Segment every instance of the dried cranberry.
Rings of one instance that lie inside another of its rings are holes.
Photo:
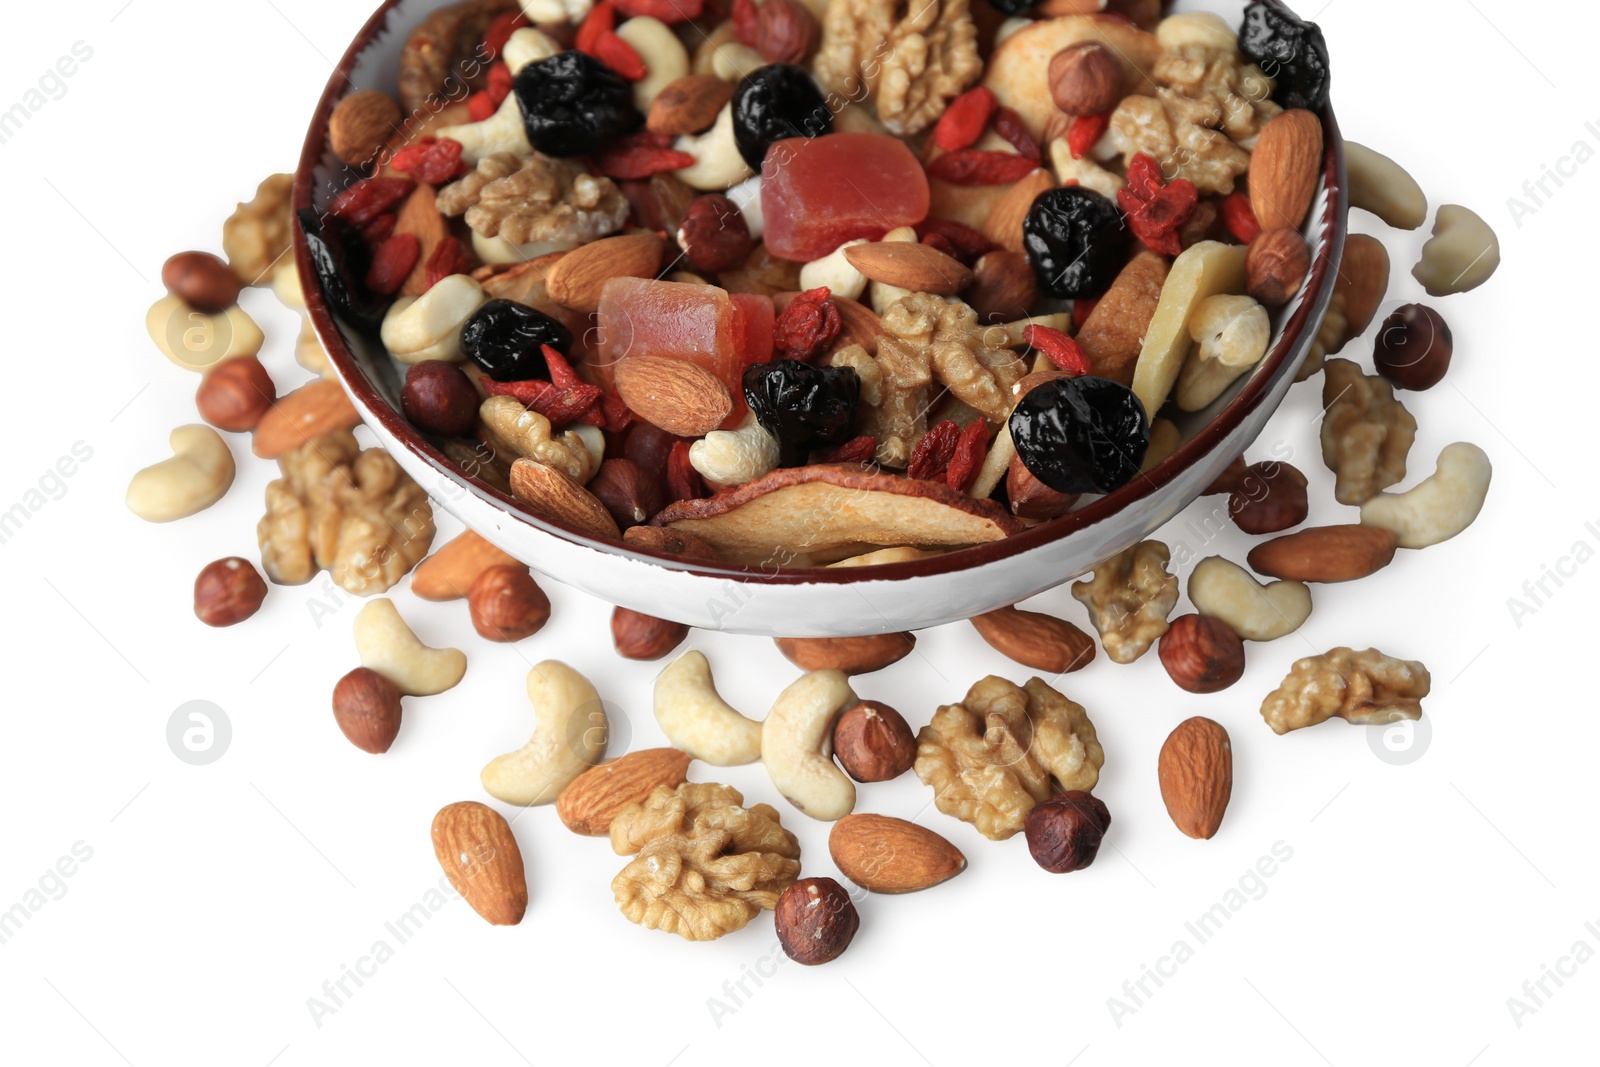
[[[773,348],[782,358],[810,362],[826,352],[842,330],[842,321],[838,309],[829,298],[829,291],[825,286],[799,294],[774,322]]]

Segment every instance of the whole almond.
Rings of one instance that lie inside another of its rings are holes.
[[[580,835],[601,836],[609,834],[612,821],[622,811],[633,804],[641,804],[659,786],[675,787],[685,781],[691,756],[674,748],[654,748],[635,752],[602,763],[583,772],[560,793],[556,806],[558,816],[568,829]]]
[[[444,601],[465,598],[479,575],[490,567],[500,565],[521,566],[520,561],[469,530],[446,543],[419,564],[411,574],[411,591],[425,600]]]
[[[659,618],[618,606],[614,609],[611,620],[612,639],[616,652],[625,658],[643,661],[658,660],[672,651],[687,637],[690,628],[685,624]]]
[[[673,135],[698,133],[710,128],[724,105],[732,98],[736,85],[711,74],[690,74],[679,78],[665,86],[652,101],[647,120],[647,128],[652,133]]]
[[[1246,557],[1250,567],[1261,574],[1285,580],[1328,583],[1348,581],[1365,577],[1385,567],[1394,559],[1398,540],[1392,531],[1372,526],[1349,524],[1311,528],[1273,539],[1256,546]]]
[[[1209,718],[1193,717],[1183,722],[1171,733],[1162,747],[1158,761],[1158,777],[1161,794],[1169,815],[1179,830],[1189,837],[1203,840],[1212,838],[1219,828],[1231,795],[1232,771],[1231,741],[1224,727]]]
[[[852,881],[870,891],[889,893],[904,893],[930,888],[959,874],[966,867],[966,859],[959,849],[937,833],[903,819],[874,814],[851,814],[837,821],[830,832],[829,843],[831,857],[841,872]]]
[[[732,412],[732,398],[727,388],[718,377],[696,363],[665,356],[639,355],[620,360],[615,366],[615,385],[618,394],[632,412],[641,419],[680,437],[698,437],[718,428]]]
[[[963,299],[977,312],[981,323],[1006,323],[1027,318],[1037,298],[1037,279],[1025,255],[1005,249],[999,249],[983,255],[975,262],[973,283],[963,295]]]
[[[970,622],[989,645],[1016,662],[1034,669],[1059,674],[1080,670],[1095,657],[1095,643],[1080,629],[1067,621],[1041,613],[1006,607],[971,618]]]
[[[373,90],[362,90],[342,98],[331,113],[328,124],[329,143],[337,157],[344,163],[357,166],[373,161],[381,148],[395,133],[401,118],[401,109],[396,100],[386,93]]]
[[[270,459],[279,457],[320,435],[341,430],[349,430],[360,424],[361,419],[338,380],[318,379],[281,396],[261,417],[254,430],[252,448],[257,457]]]
[[[508,822],[498,812],[474,800],[445,805],[434,817],[431,834],[435,855],[452,886],[482,918],[495,925],[515,925],[521,922],[527,908],[528,896],[523,859]]]
[[[876,354],[878,339],[884,332],[881,320],[871,309],[857,301],[838,297],[830,297],[831,301],[839,311],[841,320],[841,332],[835,343],[835,350],[849,344],[859,344],[870,354]]]
[[[1022,227],[1024,220],[1034,201],[1038,196],[1056,184],[1049,171],[1041,169],[1032,172],[1014,184],[995,204],[981,228],[985,237],[1007,250],[1020,253],[1024,251]]]
[[[1256,217],[1264,231],[1284,228],[1298,230],[1304,221],[1312,201],[1323,164],[1323,132],[1320,119],[1308,110],[1290,110],[1273,117],[1263,129],[1252,154],[1248,178],[1251,204]]]
[[[1353,234],[1347,239],[1335,287],[1335,297],[1343,297],[1347,339],[1361,336],[1372,322],[1387,293],[1391,274],[1391,261],[1385,246],[1375,238],[1364,234]],[[1336,354],[1341,349],[1330,347],[1329,354]]]
[[[916,642],[915,634],[907,632],[844,638],[775,638],[775,644],[785,657],[805,671],[836,669],[850,675],[869,673],[882,669],[902,659],[914,649]]]
[[[659,269],[665,249],[663,241],[656,234],[645,232],[608,237],[578,247],[558,260],[551,269],[546,281],[550,297],[566,309],[588,314],[598,309],[601,290],[607,281],[616,277],[652,278]]]
[[[544,518],[570,527],[589,537],[605,540],[617,540],[621,535],[615,521],[600,500],[563,472],[533,460],[522,458],[513,463],[510,474],[510,484],[515,497]]]
[[[971,282],[973,273],[960,262],[931,246],[907,241],[885,241],[846,246],[844,250],[845,257],[850,264],[871,280],[917,292],[945,295],[957,293]]]

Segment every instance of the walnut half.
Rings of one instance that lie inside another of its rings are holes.
[[[1282,734],[1339,717],[1353,724],[1367,725],[1419,719],[1422,713],[1420,701],[1431,691],[1431,676],[1421,662],[1400,660],[1372,649],[1360,652],[1341,646],[1323,655],[1304,658],[1296,662],[1280,687],[1268,696],[1260,707],[1262,716],[1275,733]]]
[[[1179,597],[1178,579],[1165,570],[1171,554],[1166,545],[1157,541],[1145,541],[1096,566],[1091,580],[1074,582],[1071,594],[1088,608],[1109,658],[1118,663],[1132,663],[1169,629],[1168,618]]]
[[[1407,456],[1416,436],[1417,422],[1395,396],[1391,382],[1380,376],[1365,374],[1357,363],[1343,359],[1330,359],[1326,362],[1323,392],[1324,416],[1320,433],[1324,463],[1336,474],[1335,499],[1345,505],[1360,505],[1405,478]]]
[[[832,0],[825,10],[822,43],[813,65],[816,76],[825,88],[842,99],[860,102],[866,94],[874,96],[877,116],[887,130],[902,137],[918,133],[938,120],[950,101],[975,82],[984,67],[977,48],[977,31],[966,0]]]
[[[464,215],[468,225],[482,237],[500,237],[516,245],[534,243],[567,246],[592,241],[616,231],[627,217],[629,205],[611,178],[593,176],[577,164],[536,153],[523,161],[508,153],[498,153],[481,160],[475,170],[437,193],[436,206],[446,216]]]

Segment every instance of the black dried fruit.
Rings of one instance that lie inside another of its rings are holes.
[[[990,0],[990,5],[1003,14],[1010,16],[1020,16],[1037,6],[1040,0]]]
[[[1108,289],[1123,265],[1124,253],[1130,233],[1119,208],[1104,196],[1080,186],[1068,186],[1048,190],[1035,199],[1023,223],[1025,251],[1042,291],[1061,299],[1096,298]]]
[[[540,346],[547,344],[566,355],[574,340],[569,330],[559,322],[532,307],[508,299],[493,299],[484,304],[467,319],[461,330],[462,351],[495,380],[505,382],[549,377],[549,370]]]
[[[575,49],[523,66],[512,84],[522,112],[529,142],[540,152],[550,156],[568,157],[597,151],[610,142],[637,129],[644,120],[634,105],[631,85],[597,59]]]
[[[776,437],[780,446],[780,466],[804,465],[811,449],[842,443],[853,435],[860,393],[859,379],[852,368],[817,367],[797,360],[781,359],[749,366],[743,374],[744,395],[759,423]]]
[[[370,252],[356,229],[335,216],[320,216],[312,209],[302,209],[298,214],[298,221],[306,237],[309,255],[323,292],[334,312],[365,332],[377,331],[391,300],[370,292],[363,283],[370,263]]]
[[[1148,446],[1149,423],[1141,401],[1128,387],[1112,380],[1091,376],[1054,379],[1029,391],[1016,406],[1008,423],[1017,452],[1027,469],[1048,487],[1062,493],[1108,493],[1130,482],[1139,472]]]
[[[1238,39],[1239,50],[1244,57],[1261,68],[1276,84],[1271,98],[1286,109],[1304,109],[1319,113],[1328,105],[1331,77],[1328,52],[1322,31],[1316,23],[1305,21],[1276,4],[1256,0],[1247,7]]]
[[[777,140],[794,137],[814,138],[832,132],[833,119],[820,91],[810,75],[802,68],[791,64],[775,63],[759,68],[740,83],[732,102],[734,137],[741,155],[751,168],[760,171],[769,146]]]

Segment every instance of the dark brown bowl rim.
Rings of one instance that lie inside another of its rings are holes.
[[[407,421],[369,381],[346,344],[316,281],[304,235],[298,224],[292,227],[295,262],[303,286],[307,311],[344,388],[400,443],[444,476],[463,485],[523,523],[576,545],[706,577],[762,584],[848,583],[856,581],[896,581],[963,571],[1022,554],[1114,516],[1163,487],[1210,452],[1265,400],[1282,375],[1293,371],[1284,365],[1301,349],[1309,323],[1320,320],[1333,292],[1346,238],[1347,195],[1343,141],[1330,103],[1320,114],[1326,135],[1323,175],[1328,191],[1322,224],[1331,238],[1312,266],[1307,285],[1308,296],[1291,316],[1277,345],[1237,395],[1216,417],[1171,455],[1130,484],[1071,513],[1003,539],[915,561],[852,568],[788,567],[775,569],[708,562],[598,539],[529,511],[513,497],[462,471]],[[291,205],[294,212],[311,207],[314,173],[325,157],[328,121],[335,104],[352,85],[348,76],[360,56],[385,29],[388,13],[405,0],[384,0],[346,49],[318,101],[295,174]]]

